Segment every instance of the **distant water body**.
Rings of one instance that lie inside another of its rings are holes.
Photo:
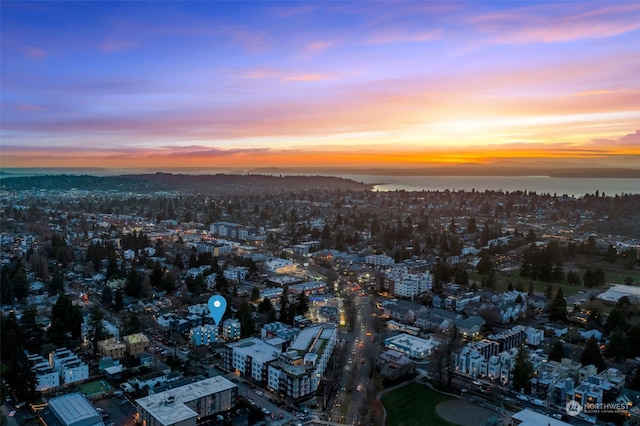
[[[640,194],[640,179],[604,178],[557,178],[545,176],[383,176],[343,175],[343,177],[366,183],[374,184],[374,191],[394,191],[398,190],[411,191],[440,191],[447,190],[479,191],[492,190],[509,192],[518,191],[533,191],[539,194],[547,193],[551,194],[581,197],[587,194],[593,194],[597,191],[602,195]]]
[[[560,178],[545,176],[404,176],[341,174],[321,173],[325,175],[340,177],[373,185],[375,191],[442,191],[446,190],[457,191],[481,191],[490,190],[511,192],[516,191],[533,191],[539,194],[564,195],[576,197],[581,197],[587,194],[593,194],[597,191],[602,195],[640,194],[640,179],[634,178]],[[156,173],[152,170],[110,169],[12,169],[8,168],[3,170],[2,177],[43,175],[52,174],[65,174],[107,176],[126,174]],[[231,173],[243,173],[236,170],[208,169],[177,169],[165,171],[169,173],[202,174]],[[274,172],[264,174],[283,175],[299,175],[303,173]],[[310,172],[309,175],[320,174]]]

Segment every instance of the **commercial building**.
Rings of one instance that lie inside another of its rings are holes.
[[[401,352],[407,355],[411,358],[421,360],[426,358],[432,354],[435,349],[440,343],[437,339],[432,338],[424,339],[407,334],[402,333],[388,338],[384,340],[385,347]]]
[[[195,426],[199,419],[232,409],[236,405],[237,391],[237,385],[219,375],[212,378],[206,379],[144,397],[136,400],[137,411],[136,420],[143,426],[167,426],[171,425],[182,426]]]
[[[48,404],[49,408],[55,420],[53,421],[44,421],[49,425],[55,424],[56,419],[59,425],[68,426],[104,426],[101,415],[87,399],[79,393],[72,393],[49,399]]]

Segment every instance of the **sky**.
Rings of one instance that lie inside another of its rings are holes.
[[[634,1],[497,1],[285,1],[179,1],[125,1],[0,2],[0,90],[0,167],[37,167],[171,168],[180,167],[239,168],[272,167],[357,167],[398,168],[468,164],[571,165],[639,168],[640,162],[640,2]]]

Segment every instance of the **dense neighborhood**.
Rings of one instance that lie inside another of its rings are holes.
[[[81,180],[68,178],[64,184],[79,187],[12,189],[4,185],[0,193],[3,423],[10,424],[218,425],[279,424],[387,424],[384,391],[411,380],[426,390],[454,395],[491,413],[483,424],[637,424],[640,412],[640,195],[586,194],[582,197],[528,192],[472,191],[377,192],[351,185],[341,189],[316,178],[287,187],[283,180],[261,188],[241,181],[209,186],[201,177],[197,187],[174,189],[165,182],[162,190],[141,185],[111,189],[83,189]],[[228,306],[220,324],[213,322],[206,302],[213,293],[224,296]],[[170,181],[170,174],[155,178]]]

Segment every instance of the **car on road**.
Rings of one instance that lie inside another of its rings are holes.
[[[13,410],[9,412],[8,415],[10,417],[11,417],[15,416],[16,412],[17,411]]]
[[[255,393],[260,396],[264,395],[264,393],[260,390],[255,390]]]
[[[262,406],[261,411],[262,413],[266,415],[270,415],[270,411],[267,408],[263,407]]]

